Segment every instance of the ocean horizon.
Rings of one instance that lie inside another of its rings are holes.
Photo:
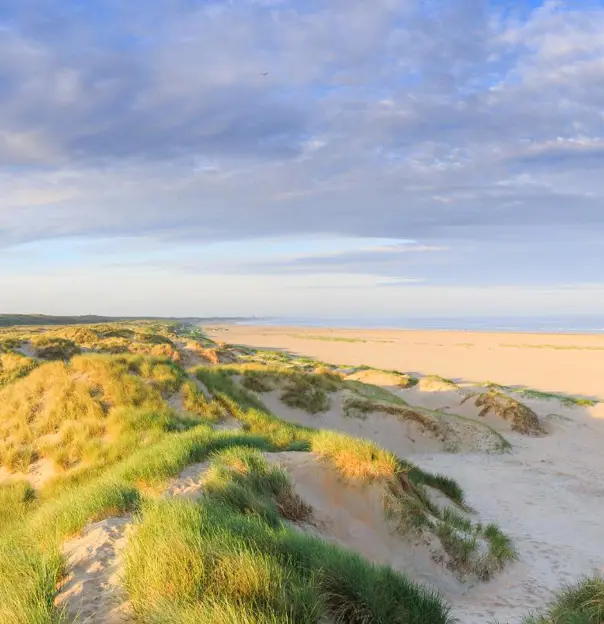
[[[604,333],[604,315],[592,316],[560,317],[406,317],[388,318],[320,317],[262,317],[237,321],[238,325],[292,326],[326,328],[359,329],[395,329],[457,331],[483,331],[537,333],[590,333],[599,334]]]

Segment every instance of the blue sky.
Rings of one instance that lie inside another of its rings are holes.
[[[354,316],[604,314],[604,3],[593,1],[372,0],[230,0],[153,0],[143,4],[103,0],[5,0],[0,5],[0,311],[104,314]]]

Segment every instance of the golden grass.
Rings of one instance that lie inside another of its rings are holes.
[[[156,422],[167,421],[168,409],[161,395],[176,391],[182,381],[182,371],[167,362],[137,357],[87,355],[74,357],[70,364],[60,361],[43,364],[24,377],[0,390],[0,407],[2,414],[0,421],[0,462],[11,470],[26,470],[37,458],[51,458],[59,469],[71,468],[82,461],[98,461],[124,429],[143,418]]]

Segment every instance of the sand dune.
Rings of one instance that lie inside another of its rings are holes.
[[[186,411],[184,390],[176,385],[169,391],[170,374],[178,374],[217,406],[225,417],[213,427],[217,430],[239,429],[252,448],[268,432],[280,443],[269,453],[260,441],[264,457],[286,469],[307,512],[297,517],[281,514],[304,531],[386,565],[438,590],[462,624],[520,624],[529,610],[541,608],[561,588],[595,572],[604,573],[604,487],[602,483],[604,436],[604,403],[591,404],[525,393],[500,385],[476,384],[482,380],[592,396],[604,395],[600,380],[602,368],[588,369],[588,362],[601,359],[599,338],[575,336],[521,337],[526,342],[502,346],[509,336],[468,334],[480,344],[456,342],[457,334],[433,333],[426,346],[411,332],[367,332],[353,342],[352,335],[308,331],[291,334],[281,328],[252,340],[293,341],[309,346],[308,351],[296,348],[297,353],[340,364],[374,364],[418,375],[419,379],[387,370],[324,365],[314,361],[218,347],[225,363],[241,354],[239,363],[220,369],[221,359],[198,372],[165,365],[155,383],[164,388],[161,401],[176,430],[196,415]],[[75,535],[64,532],[65,575],[54,598],[70,621],[112,624],[133,619],[133,609],[123,588],[123,548],[141,535],[131,517],[137,506],[107,508],[114,517],[91,514]],[[211,498],[206,471],[228,433],[210,437],[206,425],[165,436],[164,441],[182,439],[183,462],[172,464],[160,488],[134,481],[140,496],[189,499],[179,504],[197,509]],[[47,481],[57,474],[49,458],[36,455],[24,473],[0,468],[0,481],[8,485],[5,495],[16,515],[45,505]],[[543,353],[550,351],[566,365],[552,376],[534,369]],[[286,427],[279,420],[370,440],[403,460],[346,436]],[[147,454],[140,468],[163,472],[162,460],[172,447],[158,443],[158,464]],[[180,364],[192,367],[200,364],[194,348],[181,340]],[[243,344],[249,328],[231,328],[230,341]],[[463,539],[472,543],[471,560],[458,556]],[[255,390],[274,418],[242,388]],[[13,481],[26,480],[38,490],[37,495]],[[426,363],[415,346],[435,357]],[[494,528],[498,531],[499,543],[488,532]],[[448,374],[452,381],[429,374]],[[151,382],[135,386],[144,392]],[[458,374],[446,373],[455,364]]]
[[[490,415],[484,420],[506,436],[513,448],[509,452],[501,454],[467,453],[446,453],[424,438],[417,444],[409,442],[410,435],[401,434],[400,425],[382,414],[366,420],[336,419],[332,412],[315,416],[279,405],[277,393],[270,393],[267,400],[269,407],[284,419],[317,427],[338,429],[344,426],[347,432],[373,440],[413,461],[426,470],[446,474],[458,480],[466,490],[468,503],[479,511],[483,522],[497,522],[514,540],[520,559],[493,580],[461,591],[433,576],[430,581],[440,588],[463,624],[519,623],[529,610],[540,608],[560,589],[594,572],[604,573],[604,539],[602,529],[604,514],[604,488],[601,477],[604,466],[604,402],[593,406],[564,406],[560,401],[521,398],[537,415],[547,434],[536,438],[512,431],[508,422]],[[362,332],[363,339],[377,336],[393,338],[393,344],[324,342],[290,337],[288,329],[230,328],[228,339],[240,343],[293,349],[298,354],[310,355],[334,363],[369,364],[401,370],[443,374],[453,377],[524,385],[548,390],[604,397],[604,352],[537,348],[541,344],[594,346],[604,344],[604,337],[560,336],[521,336],[436,333],[410,336],[403,332]],[[387,388],[412,404],[481,421],[480,408],[467,398],[470,393],[486,391],[467,382],[456,388],[425,383],[409,389],[398,388],[392,375],[373,371],[358,378]],[[331,515],[337,514],[337,505],[326,512],[328,529],[340,539],[353,541]],[[521,341],[533,343],[534,349],[499,347],[500,343]],[[474,347],[455,346],[462,340],[477,343]],[[369,557],[391,556],[367,551]],[[329,509],[329,496],[319,504]],[[381,535],[379,542],[388,544],[388,536]],[[312,334],[331,335],[314,329]],[[430,344],[409,344],[420,340]],[[352,332],[333,332],[339,336]],[[317,492],[306,493],[312,499]]]
[[[359,484],[343,480],[334,469],[318,461],[312,454],[288,452],[267,454],[268,458],[286,469],[292,477],[297,492],[313,509],[311,523],[303,527],[309,532],[329,541],[360,553],[375,563],[386,564],[409,575],[416,580],[432,585],[443,593],[462,594],[466,586],[441,564],[434,560],[443,554],[437,540],[431,544],[423,538],[412,539],[398,535],[395,526],[384,515],[382,500],[384,493],[379,484]]]

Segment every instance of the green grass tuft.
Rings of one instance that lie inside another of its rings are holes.
[[[576,585],[565,588],[553,601],[542,614],[533,614],[524,619],[524,624],[601,624],[604,620],[604,579],[600,575],[584,579]]]

